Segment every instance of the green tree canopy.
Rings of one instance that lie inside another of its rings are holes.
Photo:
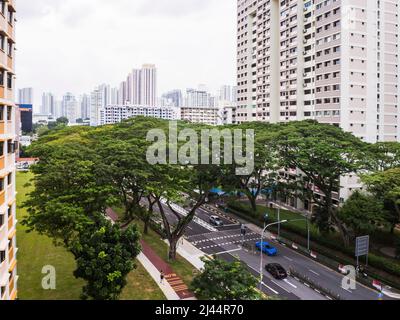
[[[388,219],[392,227],[392,233],[397,223],[398,224],[400,221],[400,166],[399,168],[395,168],[384,171],[377,172],[369,175],[363,175],[362,180],[367,186],[369,192],[385,203],[385,207],[389,212],[390,214]]]
[[[88,282],[83,288],[82,299],[107,300],[117,300],[126,284],[126,277],[134,267],[133,259],[138,255],[141,249],[139,243],[140,235],[135,226],[131,225],[126,229],[122,231],[120,227],[116,225],[112,226],[110,222],[104,222],[102,226],[87,228],[79,233],[79,241],[75,243],[72,252],[75,256],[77,263],[77,268],[73,274],[78,278],[82,278]]]
[[[339,216],[342,221],[353,230],[355,236],[361,236],[367,234],[371,234],[383,225],[385,224],[387,216],[382,202],[374,196],[356,191],[350,197],[339,211]]]
[[[204,269],[200,274],[195,277],[191,285],[191,288],[200,298],[210,300],[258,300],[262,299],[262,295],[257,290],[257,280],[248,271],[242,262],[236,261],[231,263],[218,259],[215,256],[214,259],[203,259],[205,264]]]

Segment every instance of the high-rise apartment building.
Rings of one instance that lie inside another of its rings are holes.
[[[400,94],[399,63],[399,44],[400,8],[397,0],[238,0],[237,69],[237,112],[236,117],[238,122],[257,121],[283,122],[307,119],[315,119],[320,122],[336,125],[368,142],[385,141],[400,141],[400,114],[398,105]]]
[[[182,91],[178,89],[177,90],[173,90],[166,93],[162,95],[162,99],[163,103],[167,105],[171,105],[175,107],[182,107],[183,105],[183,98]]]
[[[15,68],[15,17],[16,11],[15,0],[10,0],[6,1],[0,1],[0,45],[2,50],[0,50],[0,300],[13,300],[17,298],[17,281],[18,283],[16,252],[17,254],[16,239],[16,191],[15,187],[16,179],[15,175],[16,171],[15,162],[16,138],[16,106],[14,100],[15,76],[14,72]]]
[[[168,120],[181,120],[181,112],[180,108],[172,107],[143,106],[135,105],[108,105],[100,110],[100,125],[106,125],[118,123],[124,120],[140,116],[149,117]]]
[[[141,71],[140,86],[140,104],[146,106],[156,106],[157,102],[157,71],[155,65],[147,64],[142,67]]]
[[[18,90],[18,103],[20,104],[33,105],[33,88],[23,88]]]
[[[56,103],[55,96],[51,93],[43,93],[42,98],[42,104],[40,109],[40,113],[44,115],[50,115],[54,117],[57,116],[56,107]]]
[[[210,94],[202,88],[201,88],[197,90],[193,89],[187,89],[186,93],[185,106],[186,107],[190,108],[197,107],[209,107],[210,105]]]
[[[90,117],[90,97],[88,94],[85,94],[81,95],[79,100],[80,108],[80,118],[83,120],[89,119]]]

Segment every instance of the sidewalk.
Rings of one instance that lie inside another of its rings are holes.
[[[136,257],[160,288],[168,300],[194,300],[196,299],[194,295],[184,283],[174,272],[168,263],[161,259],[147,243],[143,240],[141,240],[142,252]],[[107,216],[112,223],[116,223],[118,216],[110,207],[106,211]],[[180,248],[177,253],[182,252],[188,256],[190,256],[189,252],[194,252],[189,249]],[[160,277],[161,271],[163,271],[165,275],[165,279],[162,284]],[[195,263],[199,264],[199,258]],[[183,254],[182,257],[186,258]]]
[[[193,265],[197,270],[202,270],[204,267],[204,262],[200,259],[208,255],[203,252],[197,248],[188,241],[186,239],[182,238],[177,247],[177,253],[183,258]],[[169,244],[167,240],[166,239],[165,242],[168,246]]]
[[[160,274],[162,270],[165,275],[165,279],[168,284],[178,297],[180,301],[181,300],[194,299],[195,297],[193,293],[189,291],[189,289],[179,277],[174,272],[170,265],[160,258],[145,241],[141,240],[142,250],[143,255],[148,259],[155,269],[148,270],[149,273],[153,272],[152,277],[156,276],[158,278],[157,281],[160,285]],[[153,274],[156,270],[156,275]],[[163,289],[162,286],[161,284],[160,288]],[[170,300],[176,300],[175,298]]]

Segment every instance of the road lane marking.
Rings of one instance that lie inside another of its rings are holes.
[[[293,259],[290,258],[286,256],[283,257],[289,261],[293,262]]]
[[[297,289],[297,286],[296,286],[290,282],[286,279],[284,279],[284,283],[285,282],[294,288]]]
[[[291,292],[276,282],[277,281],[271,280],[271,282],[272,282],[276,285],[280,287],[280,288],[284,290],[288,293],[292,293]]]
[[[279,295],[279,292],[278,292],[267,285],[263,282],[262,283],[263,287],[264,286],[271,291],[277,295]]]
[[[215,254],[217,255],[221,255],[226,253],[230,253],[240,251],[243,249],[239,248],[237,249],[232,250],[221,252]]]
[[[316,272],[310,269],[309,270],[310,272],[318,276],[319,276],[321,275]]]

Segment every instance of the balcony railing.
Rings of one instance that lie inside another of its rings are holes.
[[[14,225],[14,221],[13,216],[10,216],[8,220],[8,230],[11,230],[12,229]]]
[[[13,262],[14,256],[14,249],[15,248],[11,247],[8,253],[10,263],[12,260]]]
[[[15,285],[14,278],[10,281],[9,286],[9,294],[11,297],[12,292],[14,291]]]
[[[5,202],[5,190],[4,190],[0,192],[0,206],[4,204]]]

